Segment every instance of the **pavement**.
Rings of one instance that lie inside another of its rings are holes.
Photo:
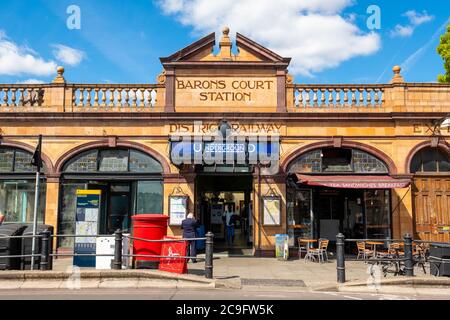
[[[274,258],[260,258],[245,256],[237,256],[215,255],[214,262],[214,280],[204,278],[204,262],[193,263],[188,262],[188,275],[180,275],[154,270],[121,270],[115,271],[109,270],[81,269],[78,278],[83,289],[115,289],[119,288],[134,289],[147,289],[151,288],[172,290],[185,289],[218,289],[222,290],[264,292],[290,292],[319,293],[319,292],[379,294],[411,296],[430,295],[450,298],[450,278],[430,276],[428,269],[426,275],[421,268],[415,268],[415,278],[408,278],[389,274],[384,278],[377,269],[371,269],[371,265],[358,261],[346,261],[346,283],[338,285],[336,281],[336,264],[334,260],[323,263],[312,262],[296,259],[281,261]],[[73,272],[70,259],[55,259],[53,271],[36,271],[32,272],[14,271],[0,272],[0,289],[8,289],[12,290],[25,289],[29,290],[42,288],[51,289],[61,289],[70,288],[74,282],[78,273]]]

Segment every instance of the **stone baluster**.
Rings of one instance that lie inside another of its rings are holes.
[[[87,90],[87,95],[86,100],[87,100],[85,105],[87,106],[85,107],[90,107],[92,106],[91,101],[91,90],[93,89],[89,88]]]
[[[151,91],[148,91],[144,88],[140,88],[139,90],[140,94],[139,101],[139,107],[141,108],[145,108],[145,95],[147,91],[149,96],[150,94],[151,96]]]
[[[122,107],[123,105],[122,93],[122,89],[119,88],[118,91],[117,105],[118,107]]]
[[[151,106],[154,107],[155,107],[158,101],[158,98],[157,89],[152,89],[150,93],[151,93],[151,102],[152,100]]]
[[[336,107],[340,107],[341,105],[341,89],[336,89],[335,92],[335,98],[336,96],[335,105]]]
[[[357,88],[358,96],[358,106],[363,107],[364,107],[364,88],[360,88],[359,91]]]
[[[311,107],[311,102],[310,91],[308,88],[306,91],[305,101],[306,99],[305,107]]]
[[[115,107],[115,89],[111,88],[108,91],[109,95],[108,93],[109,98],[109,102],[108,106],[112,108]]]
[[[381,107],[385,102],[385,100],[384,89],[380,89],[381,100],[380,105]]]
[[[304,108],[303,107],[303,89],[301,89],[297,91],[298,93],[298,107]]]
[[[153,95],[153,90],[149,90],[148,93],[146,100],[147,100],[147,107],[153,107],[156,103],[156,93],[155,96],[155,100],[153,103],[152,99],[153,101],[152,93]]]
[[[105,107],[107,106],[106,103],[106,97],[107,99],[106,95],[107,89],[103,88],[101,90],[100,88],[101,96],[101,107]]]
[[[326,106],[326,98],[325,91],[326,89],[324,88],[319,90],[321,91],[321,97],[320,99],[321,101],[321,106],[324,107]]]
[[[94,107],[99,107],[99,89],[95,88],[94,89]]]
[[[355,106],[356,104],[356,92],[355,94],[356,89],[352,88],[351,91],[351,106]]]
[[[3,91],[3,97],[2,101],[3,101],[1,105],[3,107],[8,107],[8,89],[5,88],[1,91]]]
[[[328,106],[330,107],[334,107],[335,105],[334,98],[333,94],[335,94],[334,89],[330,88],[328,90]]]
[[[130,102],[129,104],[130,100],[129,93],[129,89],[125,89],[125,100],[124,107],[130,107]]]
[[[379,101],[380,97],[379,94],[379,90],[377,89],[375,90],[374,101],[374,105],[375,107],[379,106]]]
[[[24,90],[23,88],[19,88],[18,91],[18,106],[24,106]]]
[[[14,107],[17,106],[16,101],[16,90],[17,89],[13,88],[11,90],[11,101],[10,106]]]
[[[373,89],[369,88],[366,90],[367,94],[366,99],[367,107],[373,107],[372,99],[373,95]]]
[[[316,107],[318,106],[318,89],[313,89],[313,106]]]
[[[133,107],[137,107],[137,90],[133,88],[134,89],[129,90],[131,91],[131,96],[132,102],[131,106]]]
[[[76,94],[76,89],[73,89],[72,92],[72,107],[75,107],[76,105],[76,97],[77,99]]]
[[[349,106],[348,101],[349,103],[349,98],[348,93],[349,89],[345,88],[344,91],[344,105],[345,107]]]
[[[83,107],[84,105],[84,89],[82,88],[80,89],[79,90],[79,100],[78,107]]]

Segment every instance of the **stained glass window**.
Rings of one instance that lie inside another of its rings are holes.
[[[127,149],[95,149],[83,153],[70,160],[64,167],[64,171],[70,173],[93,173],[97,172],[110,173],[116,172],[147,173],[162,173],[162,166],[157,160],[139,151]]]
[[[361,150],[353,149],[326,148],[324,149],[319,149],[306,153],[295,160],[291,165],[289,169],[289,173],[340,173],[347,172],[364,174],[367,173],[388,173],[388,169],[384,162],[370,154]]]
[[[20,173],[33,173],[36,171],[36,167],[31,164],[32,160],[32,153],[22,150],[15,148],[0,148],[0,172],[6,172],[13,173],[11,172]],[[45,173],[45,165],[43,170]]]
[[[97,157],[98,151],[96,150],[92,150],[81,154],[77,156],[69,162],[66,166],[64,171],[69,172],[83,173],[90,172],[96,172],[97,170]]]

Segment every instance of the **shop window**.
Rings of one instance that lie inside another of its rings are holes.
[[[289,169],[289,173],[355,173],[362,174],[373,173],[377,174],[388,173],[388,169],[384,162],[368,153],[357,149],[333,148],[325,148],[323,149],[318,149],[307,153],[301,156],[292,163]]]
[[[161,181],[137,181],[136,203],[135,214],[163,214],[163,185]]]
[[[308,238],[312,238],[312,194],[311,190],[291,190],[287,195],[287,212],[288,222],[289,246],[298,246],[297,240],[299,237]]]
[[[0,212],[4,214],[6,223],[29,223],[33,222],[33,218],[35,197],[35,180],[0,180]],[[45,197],[46,187],[45,182],[41,182],[40,186],[39,195],[38,222],[41,223],[44,221],[45,207]]]
[[[449,156],[443,151],[437,148],[428,147],[428,148],[423,149],[416,154],[411,161],[410,172],[413,173],[427,172],[431,173],[444,172],[446,173],[450,172],[450,165]]]

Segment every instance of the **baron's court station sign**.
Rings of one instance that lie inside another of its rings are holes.
[[[214,107],[218,106],[231,107],[264,107],[276,105],[277,93],[276,79],[273,77],[253,77],[249,78],[217,77],[199,78],[195,77],[177,77],[175,84],[177,106],[188,107],[205,107],[209,106]]]

